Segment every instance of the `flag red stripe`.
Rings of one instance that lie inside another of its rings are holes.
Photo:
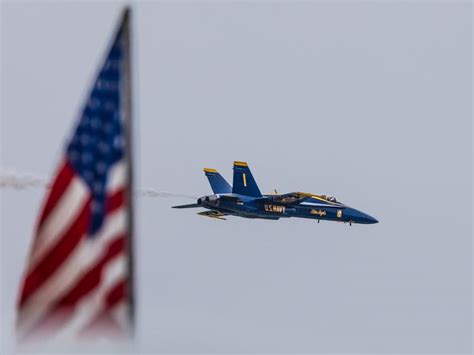
[[[58,201],[64,193],[74,176],[74,172],[70,164],[65,160],[62,165],[49,193],[46,204],[44,205],[38,224],[39,228],[44,222],[52,210],[56,205]]]
[[[90,198],[84,205],[80,213],[74,222],[70,225],[68,229],[61,237],[56,245],[41,259],[33,270],[26,276],[23,287],[19,304],[20,309],[28,299],[50,276],[55,273],[79,243],[81,239],[85,236],[89,226],[90,214]]]
[[[125,201],[125,189],[119,189],[107,197],[106,206],[106,214],[109,214],[116,210],[123,205],[124,205]]]
[[[113,307],[118,303],[125,298],[126,293],[127,289],[127,280],[124,279],[117,283],[108,293],[105,298],[107,309],[109,309]]]

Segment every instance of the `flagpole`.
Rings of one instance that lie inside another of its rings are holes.
[[[129,304],[128,315],[130,322],[131,335],[134,336],[135,324],[135,298],[134,255],[133,233],[134,229],[133,186],[133,147],[132,140],[133,136],[132,125],[133,127],[132,112],[132,85],[131,62],[130,25],[130,16],[131,10],[127,6],[123,11],[121,25],[123,45],[123,62],[122,102],[122,106],[124,117],[124,126],[125,144],[127,159],[127,174],[128,178],[127,199],[128,203],[127,224],[128,228],[127,235],[128,261],[129,280],[128,285],[128,292]]]

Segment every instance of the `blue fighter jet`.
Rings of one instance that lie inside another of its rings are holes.
[[[296,217],[314,219],[319,221],[324,220],[348,223],[371,224],[378,223],[377,219],[365,213],[344,204],[331,196],[299,192],[294,192],[283,194],[262,194],[246,162],[235,161],[233,168],[233,187],[214,169],[205,168],[204,171],[215,194],[201,197],[193,204],[174,206],[172,208],[204,208],[208,211],[198,212],[202,216],[225,220],[225,216],[230,215],[248,218],[275,220],[282,218]]]

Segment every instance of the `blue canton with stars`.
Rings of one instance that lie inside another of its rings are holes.
[[[91,219],[88,235],[93,236],[101,227],[105,216],[106,208],[106,186],[108,176],[113,165],[124,157],[124,141],[121,117],[120,101],[120,83],[123,52],[122,54],[121,34],[119,31],[91,91],[73,136],[67,148],[67,157],[76,174],[80,176],[87,185],[91,195]]]

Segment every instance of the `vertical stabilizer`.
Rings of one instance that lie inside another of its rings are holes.
[[[235,161],[233,168],[234,172],[233,179],[233,186],[232,193],[253,197],[261,197],[262,195],[250,170],[247,163],[239,161]]]
[[[214,169],[204,168],[205,175],[206,175],[208,179],[212,189],[215,195],[216,194],[231,193],[232,189],[228,182],[222,177],[218,171]]]

